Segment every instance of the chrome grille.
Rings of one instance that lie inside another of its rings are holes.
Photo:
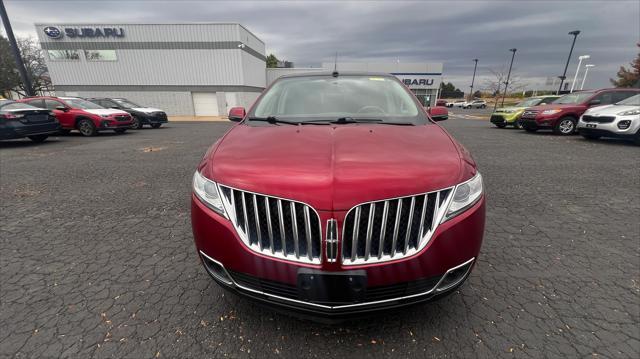
[[[367,203],[359,205],[351,209],[346,216],[343,228],[342,253],[343,264],[350,265],[380,262],[394,260],[413,255],[425,247],[443,216],[451,193],[451,188],[444,190],[417,195]]]
[[[243,191],[220,185],[223,201],[227,212],[239,236],[248,247],[257,252],[266,255],[284,259],[308,263],[321,263],[321,230],[319,217],[316,211],[304,203]]]

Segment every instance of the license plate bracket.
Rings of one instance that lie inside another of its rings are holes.
[[[367,279],[366,271],[362,270],[358,270],[341,272],[327,272],[304,268],[298,270],[297,281],[297,285],[299,297],[302,300],[320,303],[350,303],[363,301],[365,298]]]

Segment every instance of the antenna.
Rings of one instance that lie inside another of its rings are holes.
[[[338,52],[335,53],[334,66],[334,70],[332,74],[333,77],[338,77],[339,74],[337,70],[337,64]]]

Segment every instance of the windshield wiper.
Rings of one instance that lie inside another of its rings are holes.
[[[277,117],[273,116],[269,116],[265,117],[249,117],[248,120],[251,121],[256,121],[267,122],[271,124],[283,123],[285,124],[300,125],[300,122],[289,121],[285,120],[278,119]]]
[[[345,117],[341,117],[333,121],[330,122],[333,123],[339,124],[354,123],[374,123],[383,122],[383,120],[378,118],[361,118]]]

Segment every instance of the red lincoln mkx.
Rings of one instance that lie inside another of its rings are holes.
[[[485,203],[482,178],[471,155],[432,119],[409,90],[391,75],[372,73],[338,73],[328,74],[296,75],[280,78],[262,94],[248,113],[242,108],[231,109],[229,119],[241,122],[230,130],[207,151],[193,177],[192,224],[196,247],[207,272],[222,286],[258,300],[299,312],[334,317],[399,306],[431,299],[453,291],[466,279],[480,252],[485,222]]]

